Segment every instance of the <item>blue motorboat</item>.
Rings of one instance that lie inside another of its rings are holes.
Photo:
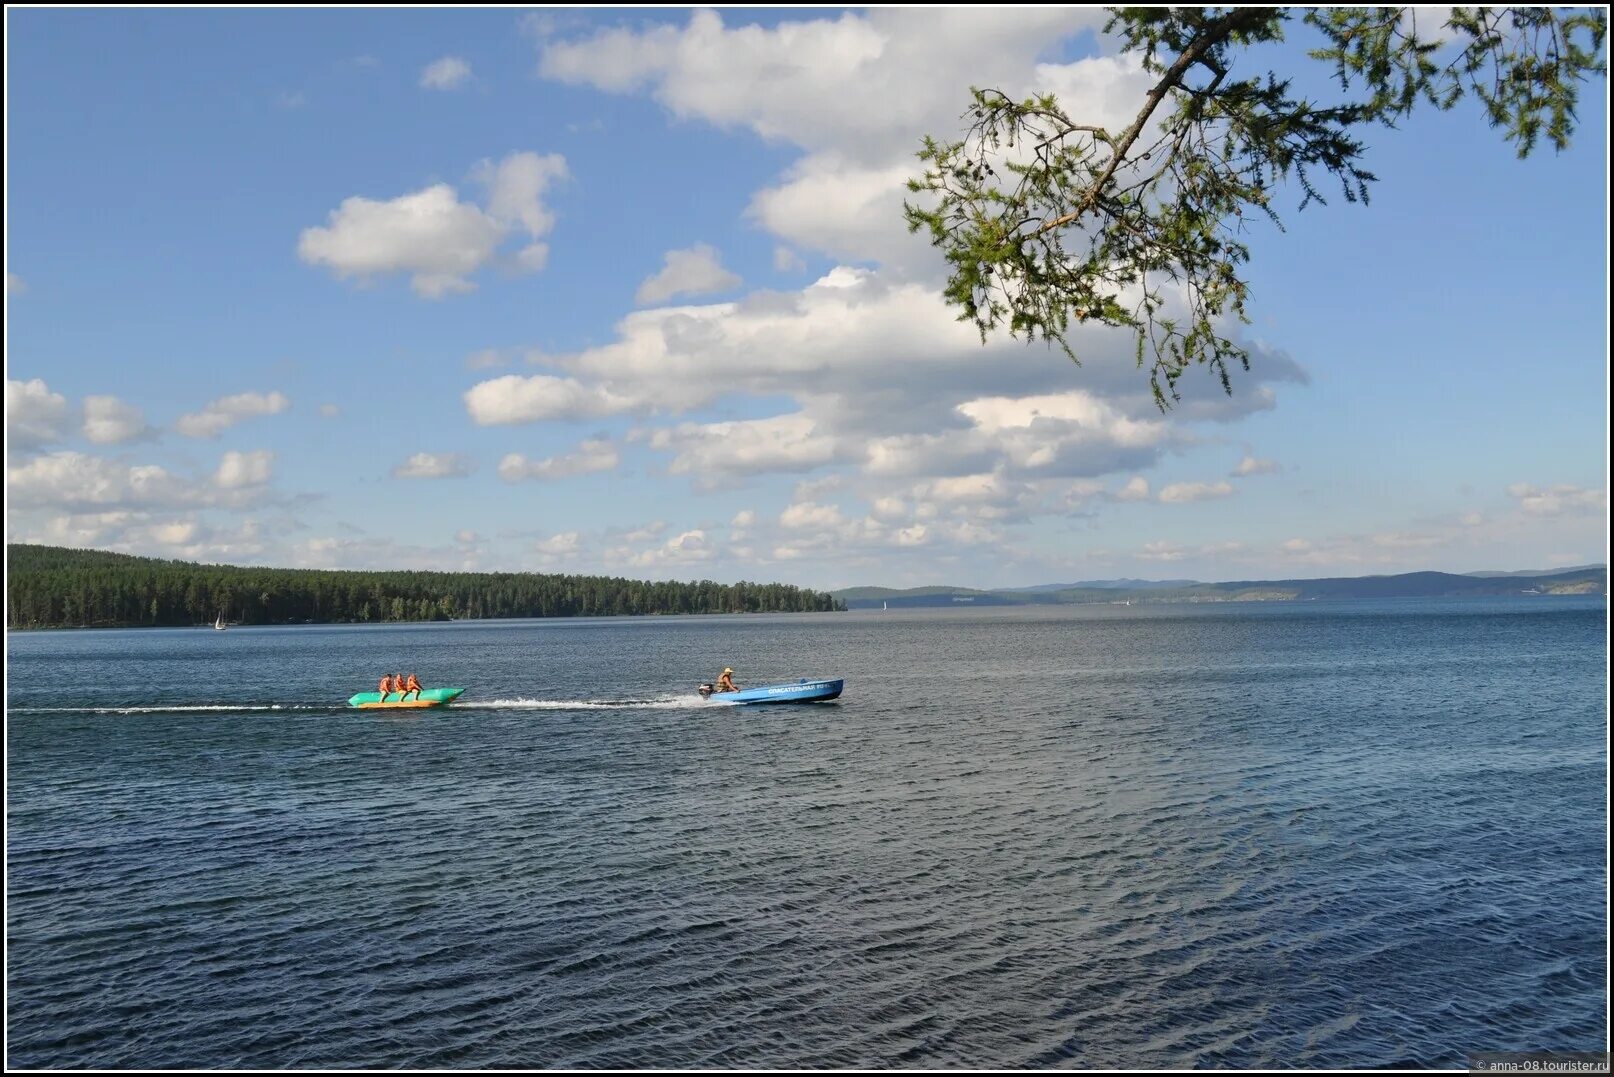
[[[711,684],[699,685],[700,695],[709,700],[737,704],[785,703],[817,702],[833,700],[842,693],[844,679],[828,679],[812,680],[802,679],[796,682],[748,688],[732,692],[715,692]]]

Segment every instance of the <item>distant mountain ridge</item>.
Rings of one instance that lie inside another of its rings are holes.
[[[1538,570],[1492,571],[1476,571],[1463,574],[1471,577],[1492,578],[1540,576],[1558,575],[1575,572],[1604,570],[1607,566],[1600,564],[1592,564],[1552,569]]]
[[[1607,593],[1607,566],[1595,565],[1530,575],[1421,572],[1382,576],[1205,583],[1194,581],[1095,581],[1071,586],[1047,585],[1026,588],[986,590],[941,586],[901,589],[859,586],[831,593],[849,608],[979,606],[1042,604],[1070,604],[1259,601],[1301,601],[1315,599],[1488,596],[1504,596],[1530,593],[1554,595]]]
[[[1201,581],[1186,579],[1157,581],[1121,578],[1119,579],[1086,581],[1064,584],[1045,584],[1014,588],[1001,588],[996,590],[1011,592],[1032,592],[1095,589],[1113,589],[1150,590],[1194,586]]]

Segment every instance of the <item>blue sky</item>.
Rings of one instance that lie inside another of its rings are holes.
[[[1081,11],[658,11],[14,10],[7,10],[7,537],[204,560],[303,566],[522,569],[668,578],[778,579],[812,585],[1020,584],[1120,576],[1240,578],[1559,566],[1603,559],[1607,532],[1607,86],[1589,87],[1574,147],[1520,161],[1471,107],[1370,133],[1373,202],[1286,213],[1287,234],[1258,233],[1251,267],[1254,368],[1226,399],[1203,377],[1169,416],[1154,411],[1125,337],[1096,330],[1078,340],[1087,364],[1005,340],[982,347],[937,299],[940,260],[901,225],[901,184],[921,135],[954,133],[971,83],[1056,91],[1069,110],[1120,121],[1146,85]],[[1305,63],[1294,41],[1272,52],[1275,64]]]

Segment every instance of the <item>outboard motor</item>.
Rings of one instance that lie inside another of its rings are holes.
[[[715,692],[714,684],[709,683],[701,683],[697,689],[698,693],[704,698],[708,697]]]

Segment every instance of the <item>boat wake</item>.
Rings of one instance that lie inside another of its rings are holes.
[[[699,695],[691,693],[685,695],[640,699],[559,700],[528,698],[511,698],[488,700],[462,700],[450,705],[451,709],[584,710],[667,709],[690,709],[708,705]]]
[[[461,700],[433,709],[472,710],[480,709],[557,711],[658,709],[669,710],[692,709],[711,705],[726,706],[726,701],[705,701],[696,693],[684,695],[629,699],[580,699],[560,700],[516,697],[487,700]],[[210,703],[202,704],[9,707],[11,714],[82,714],[127,715],[201,713],[344,712],[352,710],[343,702],[317,703],[265,703]]]
[[[293,711],[316,711],[346,709],[342,704],[299,703],[295,704],[265,703],[237,703],[225,704],[127,705],[59,707],[38,707],[20,706],[7,708],[10,714],[37,713],[41,714],[56,713],[118,714],[122,715],[209,712],[240,713]]]

